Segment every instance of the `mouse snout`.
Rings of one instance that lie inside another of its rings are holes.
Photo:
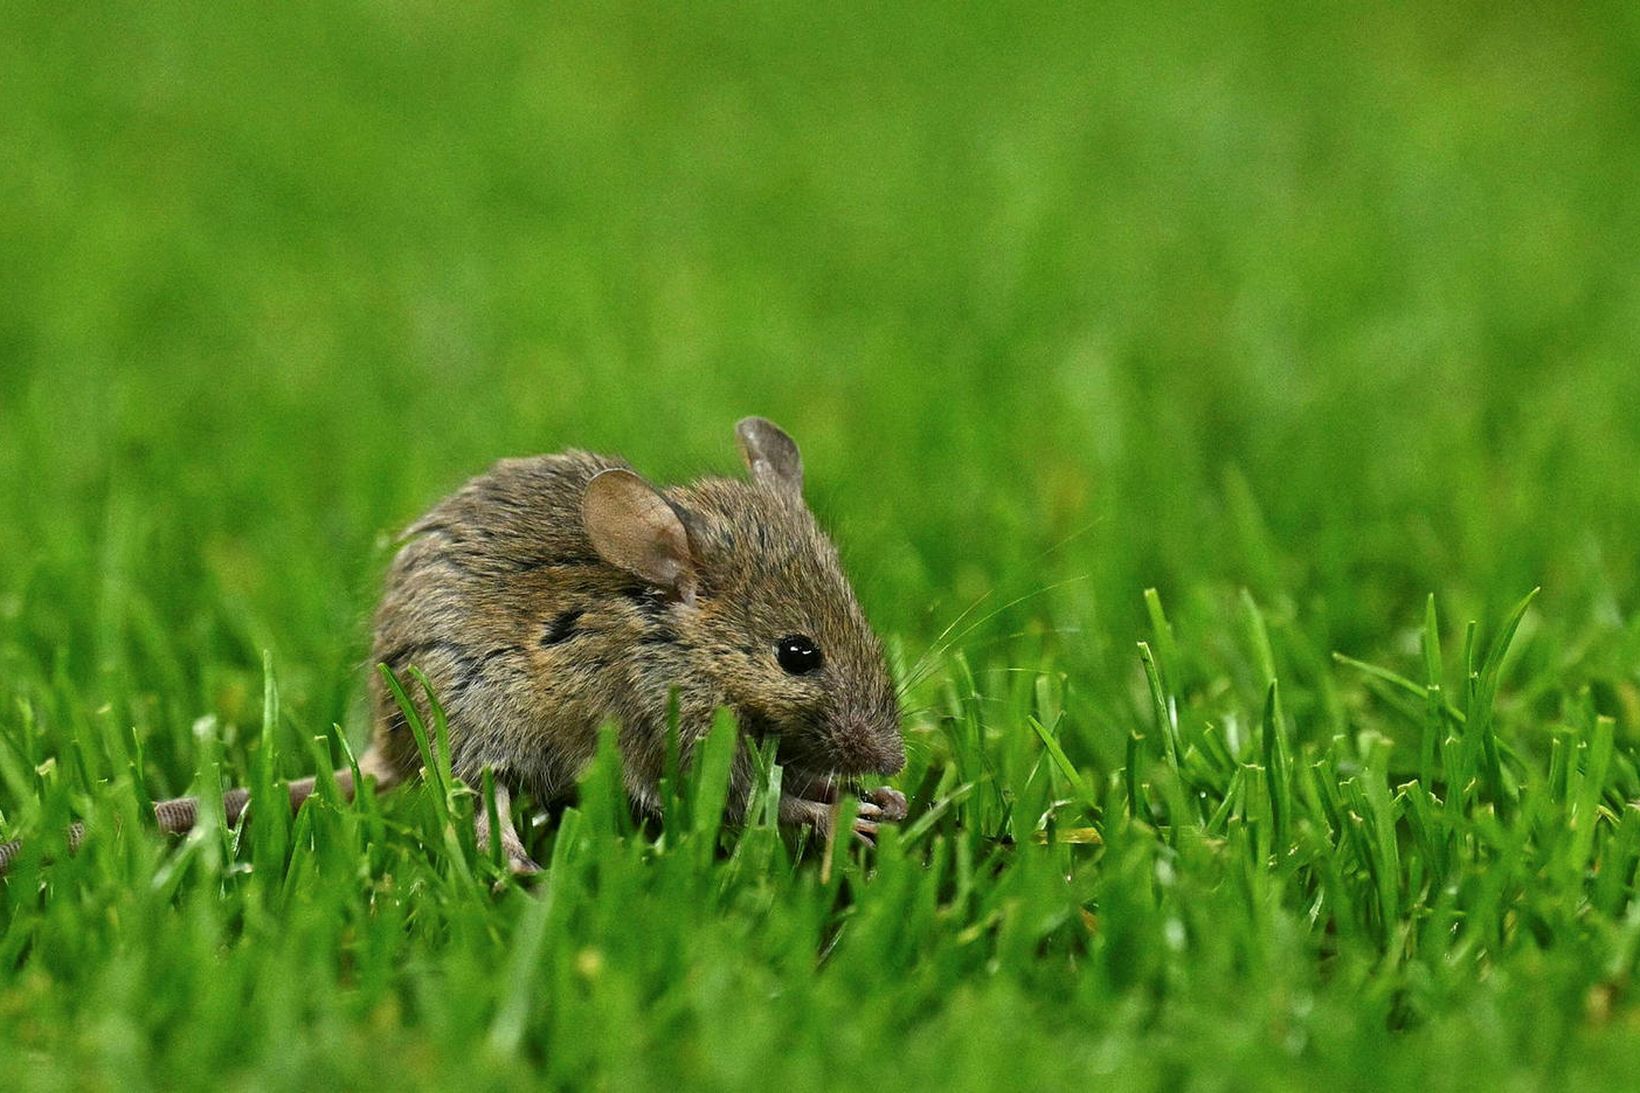
[[[881,759],[878,765],[874,768],[874,772],[883,775],[893,775],[899,773],[905,766],[905,753],[903,743],[896,732],[891,740],[881,748]]]
[[[837,754],[833,758],[839,772],[849,774],[873,774],[892,775],[899,772],[905,765],[904,746],[896,724],[881,724],[862,718],[845,720],[832,735]]]
[[[872,769],[876,773],[884,775],[893,775],[899,773],[905,765],[905,751],[903,741],[897,721],[879,727],[873,738],[875,745],[874,749],[876,762]]]

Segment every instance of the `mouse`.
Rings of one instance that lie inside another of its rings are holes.
[[[579,450],[500,461],[435,505],[402,534],[374,617],[371,662],[400,676],[414,666],[424,674],[446,718],[451,773],[473,786],[488,768],[494,777],[498,830],[491,832],[487,808],[476,809],[479,843],[498,838],[512,872],[539,871],[513,828],[509,802],[521,790],[545,805],[568,798],[595,755],[602,726],[615,726],[627,797],[638,812],[658,814],[672,716],[676,717],[679,760],[686,765],[720,709],[731,711],[742,735],[731,766],[726,820],[742,820],[756,768],[748,743],[773,741],[782,772],[781,823],[830,835],[842,793],[858,796],[853,834],[867,841],[909,812],[902,792],[863,780],[899,773],[905,762],[898,693],[881,641],[860,607],[834,546],[805,501],[803,461],[795,440],[765,417],[747,417],[733,431],[746,474],[658,487],[623,459]],[[380,671],[368,683],[374,736],[358,768],[383,791],[419,777],[422,759],[406,715]],[[191,797],[156,803],[159,828],[178,834],[194,825],[200,805]],[[232,789],[222,800],[228,823],[238,823],[249,800],[245,789]],[[293,810],[313,792],[314,778],[288,784]],[[412,709],[428,724],[433,714],[426,694],[413,694]],[[336,772],[338,788],[349,797],[354,788],[351,769]],[[0,870],[18,850],[0,845]]]

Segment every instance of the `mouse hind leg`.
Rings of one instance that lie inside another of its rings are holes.
[[[490,850],[492,838],[498,838],[509,870],[516,875],[528,875],[542,872],[542,867],[533,860],[517,835],[510,813],[510,791],[498,780],[493,786],[496,811],[496,825],[492,831],[488,809],[483,800],[479,801],[473,817],[479,850],[487,854]]]

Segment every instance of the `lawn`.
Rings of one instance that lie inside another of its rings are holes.
[[[9,1089],[460,1087],[992,1089],[1563,1088],[1632,1081],[1640,1050],[1640,226],[1640,20],[1631,6],[1353,5],[1304,10],[1233,2],[1181,5],[720,6],[463,4],[11,5],[0,17],[0,834],[29,848],[0,891],[0,1086]],[[346,803],[323,790],[297,818],[165,841],[142,825],[146,800],[332,768],[367,741],[368,621],[398,529],[495,458],[575,447],[621,453],[659,482],[737,470],[731,425],[754,412],[778,420],[804,445],[809,491],[906,682],[909,819],[874,847],[817,848],[763,823],[721,830],[714,778],[693,772],[663,822],[634,823],[606,753],[574,802],[526,833],[545,874],[517,883],[473,847],[460,786]],[[79,854],[62,853],[71,820],[90,830]]]

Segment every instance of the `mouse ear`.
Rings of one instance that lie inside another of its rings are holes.
[[[759,417],[748,417],[737,423],[735,431],[739,448],[753,480],[794,496],[802,495],[803,473],[801,456],[795,441],[772,421]]]
[[[603,560],[673,594],[685,602],[694,603],[697,584],[696,569],[685,527],[676,510],[648,483],[632,471],[617,468],[601,471],[588,482],[582,500],[582,520],[594,548]]]

